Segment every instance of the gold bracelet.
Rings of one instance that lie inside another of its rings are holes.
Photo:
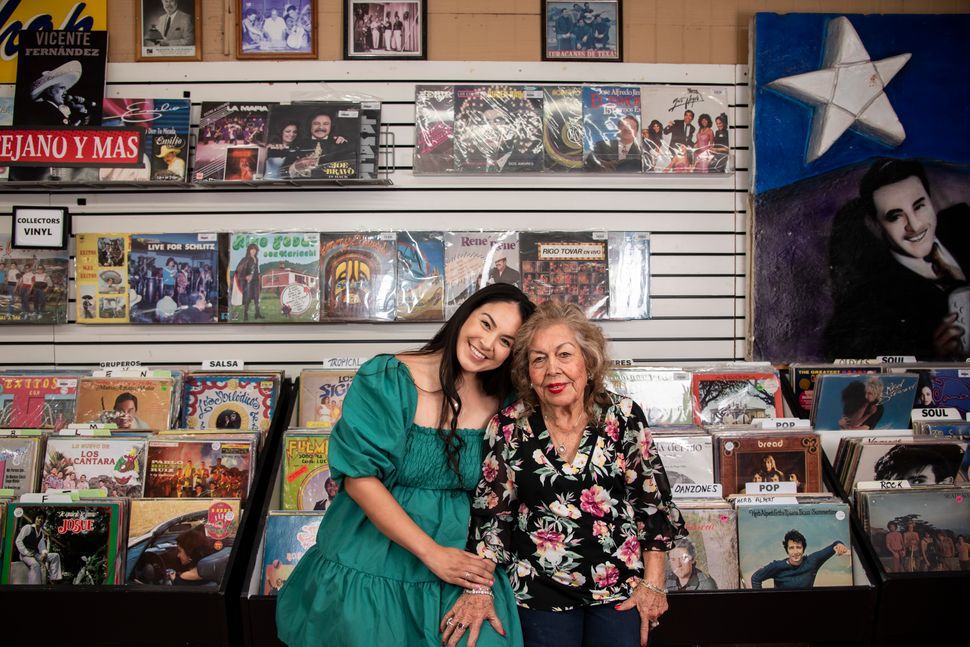
[[[668,592],[667,589],[660,587],[648,582],[643,578],[638,585],[650,591],[658,594],[664,596],[666,596]]]
[[[465,589],[465,593],[476,595],[482,595],[492,597],[494,598],[494,595],[491,589],[487,587],[480,587],[476,588]]]

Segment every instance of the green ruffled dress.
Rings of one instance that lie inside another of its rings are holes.
[[[330,505],[319,528],[316,545],[305,554],[278,595],[276,615],[279,638],[292,647],[370,647],[374,646],[417,647],[441,644],[440,621],[462,592],[461,588],[442,582],[414,555],[385,537],[370,521],[352,498],[341,490]],[[342,416],[331,436],[329,450],[330,467],[335,478],[377,476],[416,524],[440,545],[464,549],[469,525],[471,495],[480,477],[483,430],[458,430],[464,442],[460,455],[462,484],[447,464],[443,444],[433,429],[413,424],[418,393],[407,367],[394,357],[381,355],[361,366],[345,399]],[[523,645],[514,595],[503,570],[495,570],[495,607],[507,635],[499,636],[486,621],[483,625],[478,646]],[[459,644],[465,645],[467,632]]]

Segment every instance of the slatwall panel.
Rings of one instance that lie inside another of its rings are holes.
[[[660,364],[689,364],[744,359],[747,313],[747,195],[750,134],[746,68],[732,65],[682,65],[436,62],[268,63],[235,62],[180,64],[109,64],[109,97],[192,97],[194,126],[203,100],[285,100],[313,98],[323,81],[336,90],[370,93],[384,100],[383,119],[392,136],[396,166],[391,186],[218,188],[206,189],[19,190],[0,193],[3,213],[13,204],[66,206],[72,211],[74,233],[122,231],[145,233],[269,229],[332,231],[364,230],[589,229],[651,231],[651,320],[603,323],[615,357]],[[629,83],[726,86],[737,173],[706,176],[637,176],[415,177],[410,170],[414,138],[414,86],[418,83]],[[292,372],[328,357],[362,357],[414,347],[431,336],[437,324],[364,324],[164,326],[0,326],[0,366],[87,366],[103,359],[136,359],[147,365],[197,363],[204,359],[241,358],[250,366],[281,366]],[[0,216],[0,226],[9,228],[9,217]]]

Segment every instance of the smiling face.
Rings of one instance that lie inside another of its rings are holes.
[[[676,547],[668,553],[671,572],[681,580],[687,580],[690,576],[693,570],[694,562],[686,548]]]
[[[574,332],[570,327],[562,323],[557,323],[538,330],[535,334],[528,350],[530,380],[542,406],[555,408],[573,406],[578,402],[582,402],[587,383],[587,366]]]
[[[786,545],[786,551],[788,555],[788,561],[791,565],[796,566],[802,562],[805,548],[801,543],[793,540],[789,540]]]
[[[910,176],[901,181],[881,187],[873,193],[873,201],[876,211],[876,221],[880,226],[889,245],[898,252],[916,258],[922,258],[928,255],[932,250],[937,222],[937,216],[933,205],[920,179],[915,176]]]
[[[522,323],[518,305],[511,302],[488,302],[473,311],[460,328],[456,348],[457,359],[464,372],[471,374],[492,370],[499,367],[509,356],[515,335]]]
[[[171,14],[175,12],[178,8],[178,4],[177,0],[162,0],[163,9],[167,14]]]
[[[311,123],[311,134],[314,139],[324,139],[328,137],[332,128],[332,120],[330,116],[325,114],[321,114],[316,116],[315,116]]]

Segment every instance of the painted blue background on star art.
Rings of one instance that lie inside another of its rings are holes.
[[[967,36],[970,32],[970,15],[846,15],[873,61],[911,52],[912,57],[888,84],[885,92],[907,135],[900,147],[890,147],[849,128],[820,158],[806,165],[805,158],[815,108],[764,86],[779,78],[819,70],[823,64],[827,21],[844,14],[756,14],[755,43],[754,147],[756,152],[755,193],[761,193],[877,157],[913,157],[963,164],[970,164],[970,77],[966,57]]]

